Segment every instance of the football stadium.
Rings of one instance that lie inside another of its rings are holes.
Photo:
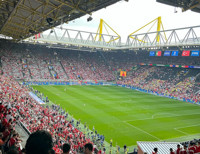
[[[198,18],[200,14],[200,0],[158,0],[152,1],[138,0],[134,2],[130,0],[0,0],[0,140],[0,152],[4,154],[93,154],[200,154],[200,26]],[[129,11],[132,5],[136,6],[135,11],[142,10],[155,9],[155,14],[159,14],[157,9],[163,10],[159,13],[168,19],[168,25],[160,15],[152,18],[148,18],[154,15],[153,11],[135,14],[138,18],[134,21],[135,31],[129,30],[125,27],[131,26],[133,14],[123,14]],[[118,12],[122,14],[122,22],[119,22]],[[120,33],[116,31],[118,26]],[[106,21],[102,18],[111,19]],[[98,30],[93,33],[93,29]]]

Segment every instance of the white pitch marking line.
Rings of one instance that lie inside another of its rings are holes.
[[[172,117],[181,116],[176,114],[170,113],[160,113],[152,115],[152,119],[154,119],[155,116],[162,115],[175,115],[173,116],[165,116],[168,117]],[[166,118],[164,117],[157,117],[160,118]]]
[[[146,118],[134,120],[126,120],[122,122],[129,122],[133,121],[144,120],[155,119],[164,118],[177,117],[185,116],[190,115],[199,115],[199,113],[194,113],[196,114],[184,114],[180,115],[176,114],[167,114],[169,115],[175,115],[173,116],[169,116],[159,117],[151,118],[156,115],[160,115],[158,114],[151,115],[153,116],[150,118]],[[159,114],[161,115],[166,115],[166,114]]]
[[[196,124],[198,125],[192,125],[184,127],[173,128],[175,129],[175,130],[180,132],[186,135],[190,135],[189,134],[178,129],[185,128],[186,128],[194,126],[199,126],[200,124]]]
[[[149,135],[159,140],[159,141],[162,140],[157,137],[139,128],[134,126],[135,125],[132,125],[126,122],[123,123],[125,123],[132,127],[137,129],[143,132],[144,133]]]
[[[189,134],[182,131],[177,128],[174,128],[174,130],[178,131],[186,135],[190,135]]]
[[[129,122],[142,120],[148,120],[153,118],[143,118],[143,119],[131,120],[126,120],[122,122]]]
[[[194,126],[199,126],[200,124],[196,124],[198,125],[191,125],[184,127],[179,127],[175,129],[186,128]]]

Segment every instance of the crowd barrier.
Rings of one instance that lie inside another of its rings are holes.
[[[50,81],[47,82],[43,81],[44,82],[38,81],[40,82],[33,81],[30,81],[26,82],[22,82],[23,85],[116,85],[114,86],[118,85],[112,82],[98,82],[88,81],[90,82],[86,81],[81,82],[75,81],[69,81],[71,82],[65,81],[67,82],[63,81],[56,81],[50,82],[52,81],[48,82]]]

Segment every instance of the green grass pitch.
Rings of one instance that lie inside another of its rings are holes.
[[[152,95],[125,88],[113,86],[32,86],[35,88],[48,96],[51,101],[62,106],[67,111],[76,119],[81,119],[82,124],[86,122],[91,130],[94,125],[100,134],[104,134],[106,140],[108,143],[112,137],[113,143],[122,146],[125,144],[128,146],[136,145],[136,141],[177,141],[192,139],[195,137],[200,137],[200,106],[187,103],[167,98]],[[66,87],[67,91],[63,91]]]

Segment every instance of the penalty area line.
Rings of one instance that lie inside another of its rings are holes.
[[[191,125],[183,127],[178,127],[175,129],[186,128],[195,126],[199,126],[200,124],[195,124],[197,125]]]
[[[177,131],[178,131],[186,135],[191,135],[187,133],[183,131],[182,131],[178,129],[191,127],[195,126],[199,126],[200,124],[195,124],[197,125],[191,125],[183,127],[178,127],[173,129]]]
[[[154,138],[155,138],[160,141],[161,139],[143,130],[135,126],[128,123],[124,121],[123,122],[136,129]]]
[[[186,135],[190,135],[189,134],[182,131],[177,128],[174,128],[174,130],[175,130],[182,133]]]

